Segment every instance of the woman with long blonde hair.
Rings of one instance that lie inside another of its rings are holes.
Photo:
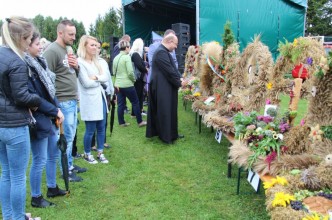
[[[28,164],[30,153],[30,139],[28,126],[31,119],[29,108],[35,110],[39,107],[41,100],[39,96],[35,94],[30,94],[28,90],[28,84],[29,72],[28,67],[24,60],[24,53],[31,42],[32,35],[35,28],[31,21],[23,17],[6,18],[2,26],[2,36],[3,46],[0,47],[0,142],[0,161],[1,167],[0,190],[0,197],[3,219],[8,219],[23,220],[26,218],[25,214],[26,194],[26,171]]]
[[[109,74],[104,73],[97,56],[97,38],[87,35],[83,35],[80,40],[77,53],[79,58],[78,59],[80,70],[78,77],[79,83],[78,82],[80,101],[80,109],[81,119],[85,122],[84,147],[84,159],[91,164],[96,164],[98,162],[91,153],[91,146],[93,134],[97,129],[97,152],[98,150],[97,159],[102,163],[106,163],[110,162],[106,158],[103,152],[105,136],[106,116],[108,111],[105,91],[101,85],[109,80]]]

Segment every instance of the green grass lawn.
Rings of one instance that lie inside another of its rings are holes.
[[[228,143],[224,138],[220,144],[215,141],[214,137],[215,133],[202,125],[202,133],[198,134],[198,125],[195,125],[195,115],[188,106],[186,111],[179,100],[179,132],[186,136],[172,145],[163,144],[158,138],[145,139],[145,128],[139,128],[134,120],[126,113],[126,121],[132,124],[128,127],[120,127],[115,123],[112,137],[107,133],[107,141],[113,148],[105,150],[105,156],[110,160],[110,164],[102,164],[90,165],[82,159],[74,160],[77,165],[88,168],[87,172],[79,175],[84,178],[83,182],[70,184],[71,193],[69,197],[62,197],[49,199],[58,205],[53,208],[42,209],[32,208],[30,204],[30,196],[27,196],[27,212],[32,212],[34,216],[40,216],[43,220],[84,219],[211,219],[239,220],[269,219],[266,210],[264,193],[256,194],[245,178],[245,172],[242,176],[240,195],[236,195],[237,175],[237,167],[233,167],[233,173],[232,178],[227,178],[227,165]],[[78,140],[79,152],[83,152],[82,142],[84,131],[84,125],[82,121],[79,125]],[[63,180],[58,177],[58,184],[64,189]],[[46,195],[46,185],[44,181],[43,186],[43,194]],[[287,104],[286,97],[283,101]],[[305,102],[301,108],[305,108]],[[28,184],[28,195],[30,195]]]

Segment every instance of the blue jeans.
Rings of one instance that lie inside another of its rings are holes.
[[[1,168],[0,191],[0,198],[2,210],[2,215],[4,220],[13,219],[25,220],[26,189],[26,170],[28,165],[30,150],[30,140],[28,126],[21,126],[23,127],[9,128],[0,128],[0,158]]]
[[[105,131],[106,125],[106,117],[107,117],[106,113],[107,113],[105,100],[103,98],[103,119],[98,121],[85,121],[86,131],[85,129],[84,140],[84,152],[87,154],[91,152],[92,138],[94,134],[94,133],[97,129],[97,146],[98,152],[103,152],[105,139],[106,135],[106,129]]]
[[[126,99],[127,97],[130,101],[132,105],[132,108],[138,124],[142,122],[141,109],[140,109],[138,97],[134,86],[126,88],[121,88],[119,89],[119,93],[117,94],[118,110],[117,109],[118,115],[118,120],[119,124],[125,124],[124,117],[124,112],[126,104]]]
[[[56,127],[52,124],[52,128],[54,131],[54,135],[41,139],[32,140],[31,143],[32,158],[32,162],[30,172],[30,177],[31,197],[38,197],[42,195],[41,190],[42,173],[46,164],[46,175],[47,187],[52,188],[56,188],[56,163],[59,156],[59,151],[57,145],[58,136]]]
[[[77,124],[77,100],[70,100],[68,101],[60,102],[60,108],[65,118],[65,119],[63,123],[64,133],[67,143],[67,150],[66,150],[68,161],[68,168],[72,167],[73,165],[72,149],[73,145],[73,141],[75,136]]]

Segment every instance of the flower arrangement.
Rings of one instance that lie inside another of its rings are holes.
[[[103,42],[101,46],[102,46],[103,49],[108,50],[110,48],[110,44],[106,42]]]
[[[299,61],[299,59],[304,51],[307,50],[310,45],[310,43],[304,38],[297,38],[292,42],[288,42],[288,40],[285,41],[285,43],[280,42],[278,46],[280,53],[283,56],[291,59],[293,63],[296,63],[301,62],[303,61]],[[312,60],[311,58],[307,58],[307,63],[311,65],[312,64]]]
[[[199,96],[197,92],[199,92],[199,82],[200,82],[199,78],[192,76],[184,80],[183,86],[182,86],[181,90],[180,90],[182,94],[187,95],[194,95],[194,93],[196,97]]]
[[[254,111],[249,113],[237,113],[234,117],[235,138],[246,141],[250,150],[254,153],[249,156],[248,161],[248,167],[251,168],[253,164],[261,156],[265,157],[265,162],[270,166],[271,162],[273,161],[288,149],[283,143],[283,133],[287,132],[291,128],[287,121],[285,117],[280,119],[276,117],[258,115],[257,112]]]

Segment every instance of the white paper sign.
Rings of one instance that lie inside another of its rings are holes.
[[[207,98],[204,102],[205,105],[210,105],[211,103],[215,98],[216,97],[211,96]]]
[[[248,177],[247,179],[248,181],[255,190],[257,192],[259,188],[260,182],[260,178],[258,174],[259,173],[253,172],[250,168],[248,171]]]
[[[218,143],[220,143],[222,138],[222,131],[218,129],[216,132],[215,138]]]

